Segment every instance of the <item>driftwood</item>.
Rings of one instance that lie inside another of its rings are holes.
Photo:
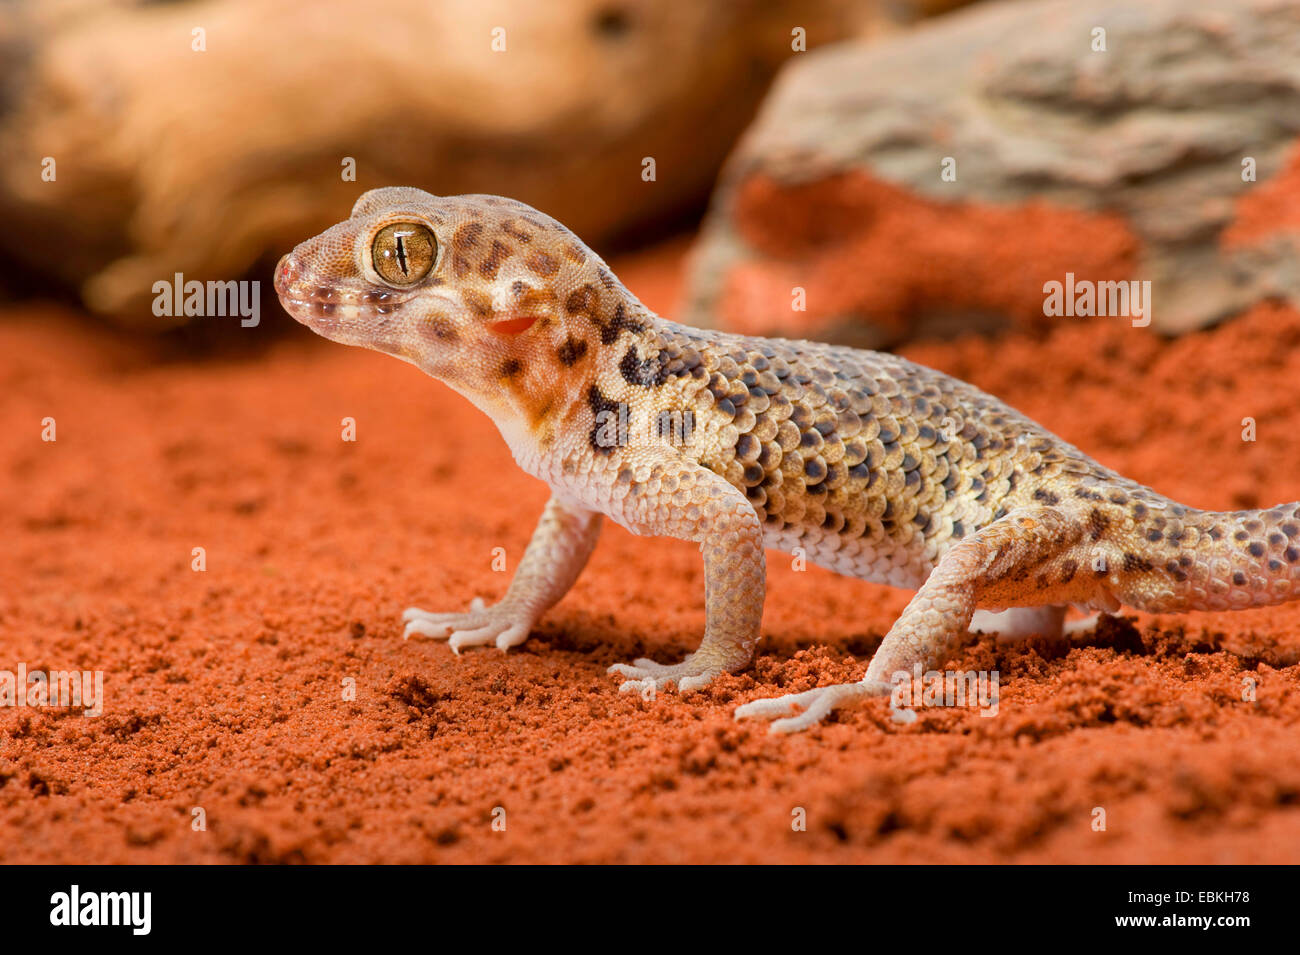
[[[130,324],[155,326],[181,320],[152,314],[153,284],[182,273],[187,281],[229,280],[254,271],[264,280],[278,255],[340,217],[363,190],[380,185],[409,184],[442,194],[483,191],[508,194],[545,209],[597,244],[701,206],[729,149],[750,118],[777,67],[791,56],[791,28],[804,27],[810,48],[863,30],[876,14],[867,0],[662,0],[654,3],[587,0],[532,4],[506,0],[276,0],[214,0],[200,4],[132,4],[67,0],[6,3],[0,17],[0,249],[25,273],[71,284],[90,308]],[[642,179],[647,156],[655,162],[655,180]],[[355,160],[355,182],[343,179],[347,160]],[[49,158],[55,179],[42,178]]]

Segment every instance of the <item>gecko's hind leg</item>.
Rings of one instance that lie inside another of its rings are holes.
[[[774,732],[793,732],[814,725],[839,706],[889,692],[898,672],[908,677],[917,663],[925,670],[942,661],[970,624],[977,604],[1009,605],[1059,602],[1060,596],[1072,601],[1074,591],[1085,591],[1082,583],[1074,584],[1078,559],[1068,555],[1086,531],[1086,525],[1067,514],[1049,507],[1020,509],[959,542],[947,552],[888,633],[871,661],[862,683],[841,685],[745,704],[734,711],[737,719],[752,717],[769,719],[802,710],[797,717],[778,720],[771,726]]]

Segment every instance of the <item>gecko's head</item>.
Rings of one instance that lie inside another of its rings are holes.
[[[543,394],[545,381],[582,374],[579,366],[590,359],[598,342],[638,327],[643,310],[595,254],[559,222],[518,201],[492,196],[437,197],[414,188],[382,188],[361,195],[349,218],[297,247],[276,266],[275,288],[288,314],[326,338],[398,355],[474,397],[513,391],[534,396]]]

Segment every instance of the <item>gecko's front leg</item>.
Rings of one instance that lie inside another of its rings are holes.
[[[601,514],[570,504],[553,495],[547,504],[506,594],[498,604],[488,605],[476,597],[468,611],[456,613],[432,613],[416,608],[405,610],[405,636],[418,635],[447,639],[452,651],[459,652],[461,647],[494,644],[502,650],[523,643],[538,619],[564,596],[575,582],[595,546],[601,525]]]
[[[751,662],[759,636],[765,592],[765,566],[761,525],[757,513],[741,493],[718,475],[695,463],[669,456],[651,463],[631,464],[620,471],[619,479],[625,489],[620,520],[636,533],[698,541],[704,558],[706,619],[704,636],[698,649],[678,664],[663,664],[647,659],[612,666],[608,672],[630,678],[620,685],[620,692],[633,692],[674,683],[682,693],[704,686],[721,673],[739,671]]]

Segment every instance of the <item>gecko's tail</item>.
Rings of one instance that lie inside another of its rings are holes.
[[[1155,587],[1138,584],[1138,593],[1126,595],[1125,604],[1157,612],[1196,610],[1225,610],[1267,606],[1300,599],[1300,501],[1265,509],[1228,512],[1182,510],[1181,515],[1158,518],[1143,530],[1143,569],[1154,570],[1159,582]]]

